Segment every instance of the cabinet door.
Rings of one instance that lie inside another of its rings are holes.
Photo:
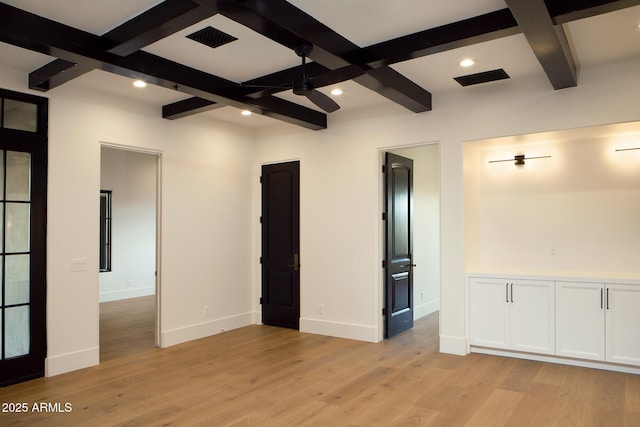
[[[474,345],[505,349],[509,347],[509,332],[508,315],[507,292],[507,281],[498,279],[470,278],[470,344]]]
[[[561,356],[604,361],[605,353],[604,284],[572,282],[556,282],[556,355]]]
[[[607,285],[606,330],[606,360],[612,362],[633,365],[640,365],[640,285]]]
[[[518,280],[509,285],[511,294],[509,298],[510,314],[510,327],[511,349],[519,351],[547,354],[555,354],[555,301],[554,282],[550,281],[526,280]]]

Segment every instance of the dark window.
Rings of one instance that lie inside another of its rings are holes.
[[[112,223],[111,225],[112,217],[112,192],[107,190],[101,190],[100,195],[100,257],[99,264],[100,272],[106,272],[111,271],[111,231]]]
[[[10,129],[29,132],[38,132],[39,120],[39,108],[38,104],[31,101],[26,101],[4,97],[0,97],[1,108],[0,121],[0,127],[6,129]]]

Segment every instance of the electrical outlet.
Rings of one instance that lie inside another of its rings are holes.
[[[322,304],[318,304],[317,308],[318,314],[323,315],[324,313],[324,305]]]
[[[421,301],[424,301],[424,291],[421,291],[420,295]]]
[[[205,306],[203,310],[203,313],[204,317],[208,317],[210,312],[209,306]]]

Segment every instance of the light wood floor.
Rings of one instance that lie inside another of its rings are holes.
[[[112,359],[135,354],[143,350],[148,350],[153,348],[155,344],[155,319],[156,315],[155,296],[147,296],[137,298],[108,302],[100,304],[100,361],[104,362]]]
[[[640,426],[640,376],[476,354],[463,357],[437,353],[438,314],[419,320],[413,329],[393,339],[374,344],[302,333],[292,330],[255,325],[164,349],[148,348],[104,362],[98,366],[50,378],[37,379],[0,390],[1,402],[70,402],[73,412],[56,414],[0,414],[0,425],[59,426],[159,426],[188,425],[219,426],[533,426]]]

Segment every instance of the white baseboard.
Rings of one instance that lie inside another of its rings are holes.
[[[439,352],[444,353],[464,356],[468,354],[468,342],[466,337],[457,337],[441,335],[440,336]]]
[[[45,359],[45,376],[49,377],[92,366],[99,365],[99,348],[97,347],[61,355],[54,356],[50,356]]]
[[[370,342],[380,342],[378,328],[370,326],[338,322],[325,321],[321,320],[305,318],[300,318],[300,331],[304,332],[330,336]]]
[[[416,320],[433,313],[439,310],[440,304],[440,299],[435,299],[424,304],[420,305],[414,307],[414,320]]]
[[[154,295],[155,293],[155,287],[151,286],[152,287],[128,288],[123,290],[103,292],[99,292],[99,303],[140,297]]]
[[[604,362],[583,360],[566,358],[554,356],[548,356],[535,354],[523,353],[479,347],[471,347],[471,352],[499,356],[510,357],[536,361],[554,363],[575,366],[597,369],[640,375],[640,367],[636,367],[624,365],[620,365]]]
[[[170,330],[162,332],[160,346],[163,348],[189,341],[206,337],[230,330],[254,324],[254,311],[242,314],[213,320],[185,327]]]

